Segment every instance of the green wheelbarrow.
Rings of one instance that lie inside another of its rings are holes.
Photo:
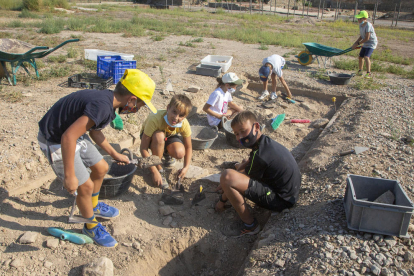
[[[39,78],[39,74],[37,68],[35,58],[42,58],[48,55],[66,44],[72,42],[76,42],[80,39],[71,39],[64,42],[53,48],[51,48],[44,46],[37,46],[31,49],[24,53],[19,54],[13,53],[9,53],[4,51],[0,51],[0,61],[4,71],[6,77],[11,85],[16,85],[16,73],[20,66],[24,68],[27,73],[30,74],[28,70],[24,64],[24,62],[28,62],[35,70],[37,78]],[[9,62],[11,65],[11,76],[8,74],[5,62]]]
[[[302,51],[296,56],[300,64],[305,66],[311,64],[315,58],[318,62],[318,65],[323,64],[325,69],[326,69],[327,60],[331,61],[331,57],[341,55],[349,52],[353,50],[351,47],[344,50],[327,46],[321,44],[315,43],[303,43],[307,49],[307,50]],[[321,62],[318,60],[321,59]]]

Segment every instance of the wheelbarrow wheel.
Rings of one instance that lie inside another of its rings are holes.
[[[306,51],[301,51],[298,56],[298,61],[300,64],[305,66],[310,64],[314,61],[313,60],[311,53],[309,51],[305,50]]]

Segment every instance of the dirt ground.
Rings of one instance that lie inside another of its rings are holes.
[[[268,50],[259,50],[257,45],[248,45],[237,42],[206,38],[194,48],[178,46],[181,41],[189,41],[191,37],[168,36],[162,41],[153,41],[150,37],[126,38],[119,34],[101,34],[63,31],[58,35],[67,40],[72,35],[81,35],[85,38],[74,46],[80,49],[95,48],[133,54],[144,59],[147,66],[140,68],[154,79],[158,86],[152,102],[159,109],[165,108],[173,94],[185,93],[199,110],[189,120],[192,125],[208,125],[202,107],[216,86],[215,78],[197,75],[190,69],[208,54],[234,56],[229,72],[235,72],[247,82],[234,95],[235,102],[256,113],[261,123],[266,125],[265,133],[288,148],[301,166],[303,183],[298,206],[281,214],[272,214],[251,204],[251,208],[265,230],[260,235],[233,239],[225,237],[220,230],[226,225],[239,219],[232,207],[220,214],[214,212],[217,194],[207,194],[207,198],[197,206],[191,206],[191,200],[201,184],[208,191],[213,191],[218,184],[200,179],[184,179],[184,205],[172,206],[174,212],[166,217],[159,213],[161,189],[153,187],[147,170],[137,169],[128,192],[104,202],[119,208],[121,215],[112,221],[103,222],[120,244],[114,249],[106,249],[92,245],[79,246],[62,240],[57,248],[49,249],[45,241],[52,238],[46,231],[47,227],[62,227],[79,231],[82,225],[66,224],[73,198],[62,187],[61,182],[54,177],[37,188],[18,195],[8,195],[16,188],[33,183],[52,172],[37,143],[38,122],[49,108],[60,98],[78,89],[58,86],[65,81],[66,77],[44,81],[34,81],[27,87],[20,82],[14,87],[2,82],[2,91],[11,94],[21,92],[23,96],[21,101],[13,103],[4,99],[0,101],[1,116],[0,149],[0,212],[0,275],[79,275],[84,265],[99,256],[106,256],[113,261],[116,275],[315,275],[340,274],[339,269],[360,271],[359,265],[340,259],[332,262],[312,253],[325,246],[323,242],[341,234],[355,240],[364,240],[364,233],[347,230],[341,199],[344,195],[346,174],[351,173],[369,176],[377,175],[400,180],[412,201],[414,196],[412,160],[412,147],[401,142],[400,138],[413,135],[413,81],[390,75],[376,81],[383,84],[384,88],[378,91],[357,91],[348,86],[338,86],[310,77],[310,72],[317,70],[317,63],[307,67],[300,66],[293,55],[287,56],[288,69],[284,70],[284,76],[295,97],[304,103],[289,104],[280,99],[269,109],[263,108],[256,98],[260,93],[260,83],[256,74],[263,58],[275,53],[282,55],[292,50],[270,45]],[[192,164],[214,173],[220,172],[223,161],[239,161],[248,156],[250,150],[234,148],[226,143],[225,133],[221,131],[210,149],[193,152]],[[125,128],[121,131],[108,127],[103,131],[110,142],[115,143],[129,139],[137,132],[150,110],[144,108],[136,114],[123,116]],[[336,110],[340,112],[328,128],[314,128],[308,124],[289,124],[289,119],[333,119]],[[351,148],[356,145],[368,146],[372,149],[367,154],[339,158],[337,152]],[[39,233],[36,242],[27,245],[19,243],[19,239],[26,230]],[[270,119],[284,112],[288,118],[276,131],[271,130]],[[396,240],[405,247],[403,252],[413,252],[412,239]],[[170,95],[160,95],[169,78],[175,91]],[[268,238],[272,232],[276,235],[266,246],[258,247],[258,240]],[[382,132],[398,133],[396,139],[383,140]],[[184,92],[192,84],[203,88],[197,93]],[[139,157],[139,141],[131,150]],[[409,270],[411,264],[404,261],[400,267]],[[308,257],[317,259],[318,268],[308,269],[316,262]],[[273,265],[277,259],[284,259],[284,264]],[[56,54],[66,54],[66,48],[61,48]],[[314,242],[300,241],[311,236]],[[335,107],[331,97],[338,98]],[[339,248],[343,242],[334,245]],[[172,183],[173,173],[169,178]]]

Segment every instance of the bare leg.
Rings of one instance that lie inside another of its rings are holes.
[[[93,182],[90,177],[86,182],[78,187],[77,192],[78,194],[76,198],[76,202],[80,212],[83,217],[88,219],[94,216],[94,214],[92,204],[92,193],[94,189],[94,182]]]
[[[277,83],[276,74],[272,73],[271,77],[272,81],[272,92],[276,92],[277,87]]]
[[[263,83],[263,91],[266,91],[267,89],[268,84],[268,80],[264,82]]]
[[[370,58],[368,57],[364,57],[366,64],[367,72],[371,72],[371,65]]]
[[[364,58],[363,57],[359,57],[359,70],[362,71],[363,69],[364,62]]]
[[[220,180],[220,184],[222,188],[224,193],[222,197],[224,200],[228,199],[236,211],[243,222],[247,224],[251,224],[254,222],[254,218],[249,211],[245,203],[244,198],[244,192],[248,187],[250,178],[243,174],[231,169],[226,169],[222,174]]]
[[[168,145],[167,148],[168,154],[172,157],[178,159],[180,159],[184,158],[185,154],[185,148],[183,144],[179,142],[175,142],[173,143]]]
[[[150,148],[151,146],[152,155],[158,156],[161,160],[162,159],[164,151],[165,140],[165,136],[164,132],[160,131],[157,131],[152,135],[151,144]],[[163,166],[159,165],[157,166],[156,166],[158,170],[161,170]]]
[[[91,171],[90,178],[93,183],[93,193],[96,193],[100,191],[105,174],[108,172],[109,168],[107,162],[103,159],[93,166],[90,167]]]

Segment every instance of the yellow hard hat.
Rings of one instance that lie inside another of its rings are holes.
[[[359,19],[360,18],[367,18],[369,17],[367,11],[363,10],[359,12],[355,17]]]
[[[132,94],[136,96],[140,99],[145,102],[145,103],[151,111],[153,113],[157,113],[157,110],[151,102],[154,92],[155,88],[155,84],[153,80],[149,76],[143,72],[137,69],[126,69],[123,76],[120,81]]]

